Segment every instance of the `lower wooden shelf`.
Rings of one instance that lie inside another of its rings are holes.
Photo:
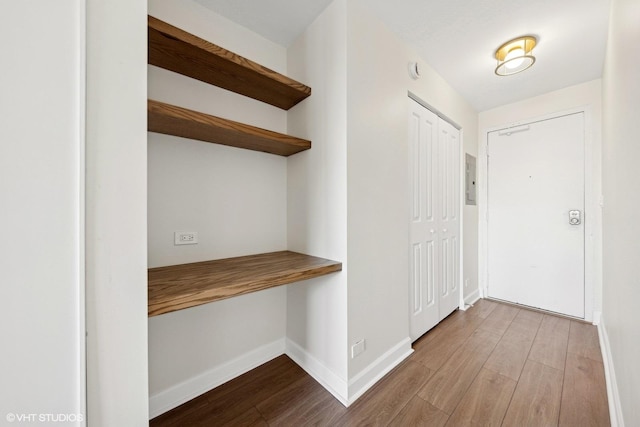
[[[269,253],[217,260],[148,269],[148,313],[150,317],[240,295],[325,275],[342,270],[342,263],[289,251],[282,251]]]

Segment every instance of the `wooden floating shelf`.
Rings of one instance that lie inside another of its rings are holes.
[[[321,276],[342,270],[342,263],[289,251],[276,252],[180,265],[152,268],[148,270],[148,313],[150,317],[240,295]]]
[[[154,132],[177,136],[274,154],[288,156],[311,148],[311,142],[306,140],[240,123],[176,106],[148,99],[148,130]]]
[[[200,80],[267,103],[283,109],[288,110],[311,94],[311,88],[303,84],[207,41],[153,17],[148,16],[148,63],[169,70]]]

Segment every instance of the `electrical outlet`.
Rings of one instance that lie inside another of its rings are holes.
[[[198,237],[197,232],[174,232],[174,245],[190,245],[198,243]]]
[[[351,357],[352,359],[359,355],[360,354],[365,351],[365,339],[361,339],[354,344],[351,349]]]

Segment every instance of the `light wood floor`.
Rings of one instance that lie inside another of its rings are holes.
[[[281,356],[151,421],[151,426],[355,426],[368,425],[391,426],[565,426],[569,427],[610,426],[604,372],[596,328],[591,325],[482,299],[467,311],[456,311],[414,344],[415,352],[356,402],[347,409],[286,356]]]

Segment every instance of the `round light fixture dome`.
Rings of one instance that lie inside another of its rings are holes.
[[[525,70],[532,66],[535,62],[535,58],[532,53],[537,41],[535,37],[531,36],[525,36],[509,41],[501,46],[496,50],[495,55],[498,62],[495,72],[497,75],[504,76],[512,75]]]
[[[524,61],[524,51],[521,47],[516,47],[508,52],[505,58],[505,62],[504,63],[506,68],[511,69],[518,68]]]

